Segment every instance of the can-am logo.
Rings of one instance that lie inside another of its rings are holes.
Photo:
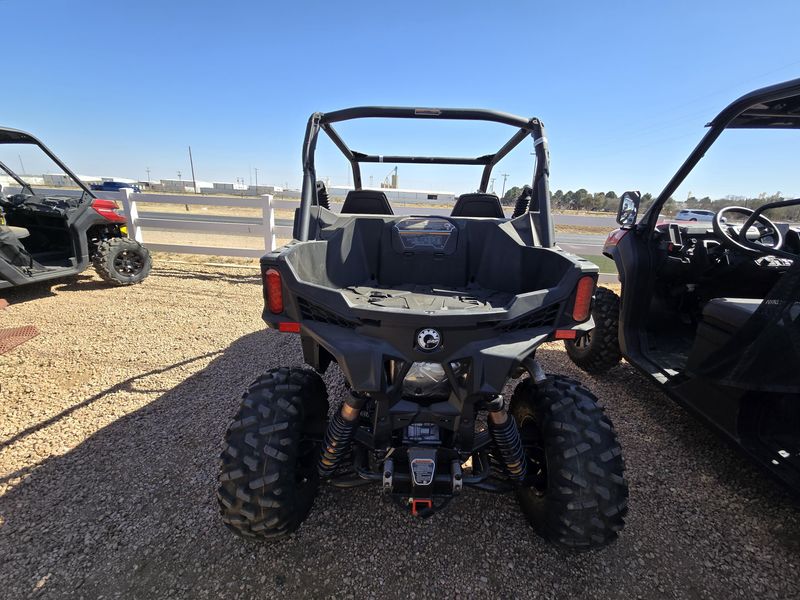
[[[432,328],[426,328],[419,331],[417,335],[417,346],[424,351],[432,351],[437,349],[441,343],[441,336],[439,332]]]

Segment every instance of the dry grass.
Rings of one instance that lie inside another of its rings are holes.
[[[556,233],[566,233],[586,235],[606,235],[612,231],[615,227],[607,226],[589,226],[566,224],[555,224],[555,229]]]
[[[261,206],[259,205],[251,207],[231,207],[211,205],[206,206],[202,205],[166,204],[142,202],[137,202],[137,207],[140,212],[155,212],[169,214],[190,214],[246,217],[261,218],[263,214]],[[295,217],[293,209],[275,209],[274,214],[275,218],[291,219]]]

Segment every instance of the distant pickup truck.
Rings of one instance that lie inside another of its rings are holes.
[[[91,190],[102,191],[118,192],[125,188],[131,188],[136,194],[141,192],[140,186],[136,184],[130,183],[112,181],[100,182],[102,183],[91,184]]]

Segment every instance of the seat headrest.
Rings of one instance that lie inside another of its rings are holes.
[[[384,192],[377,190],[352,190],[347,193],[341,212],[349,214],[363,214],[394,215],[393,211]]]
[[[505,216],[499,199],[496,194],[482,193],[460,194],[450,216],[475,217],[504,218]]]

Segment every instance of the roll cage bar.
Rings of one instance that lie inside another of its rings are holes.
[[[742,96],[730,104],[707,124],[708,130],[695,148],[670,180],[643,217],[637,228],[651,234],[657,223],[659,214],[663,206],[686,178],[725,129],[800,129],[800,77],[789,81],[758,89]],[[776,202],[771,208],[784,205]],[[767,207],[762,207],[759,214]]]
[[[308,241],[312,206],[318,204],[316,185],[316,175],[314,158],[319,130],[323,131],[351,164],[355,189],[362,190],[361,163],[480,165],[484,167],[478,192],[486,192],[493,167],[506,156],[529,135],[533,136],[536,159],[536,166],[532,184],[533,194],[528,211],[535,214],[540,240],[543,246],[550,247],[554,244],[554,232],[550,214],[549,175],[549,153],[543,125],[539,119],[533,118],[529,119],[502,112],[480,109],[425,108],[403,107],[356,107],[325,113],[313,113],[307,125],[302,154],[303,166],[303,180],[298,232],[300,241]],[[476,157],[369,155],[350,149],[333,126],[334,123],[362,118],[427,119],[443,120],[466,120],[495,122],[519,128],[512,137],[495,153]]]
[[[28,133],[23,131],[10,128],[0,127],[0,145],[17,143],[34,145],[39,147],[51,160],[81,188],[83,192],[91,198],[96,197],[86,185],[46,146],[39,139]],[[9,167],[0,160],[0,168],[5,172],[24,188],[26,188],[33,193],[31,186],[23,180]]]

